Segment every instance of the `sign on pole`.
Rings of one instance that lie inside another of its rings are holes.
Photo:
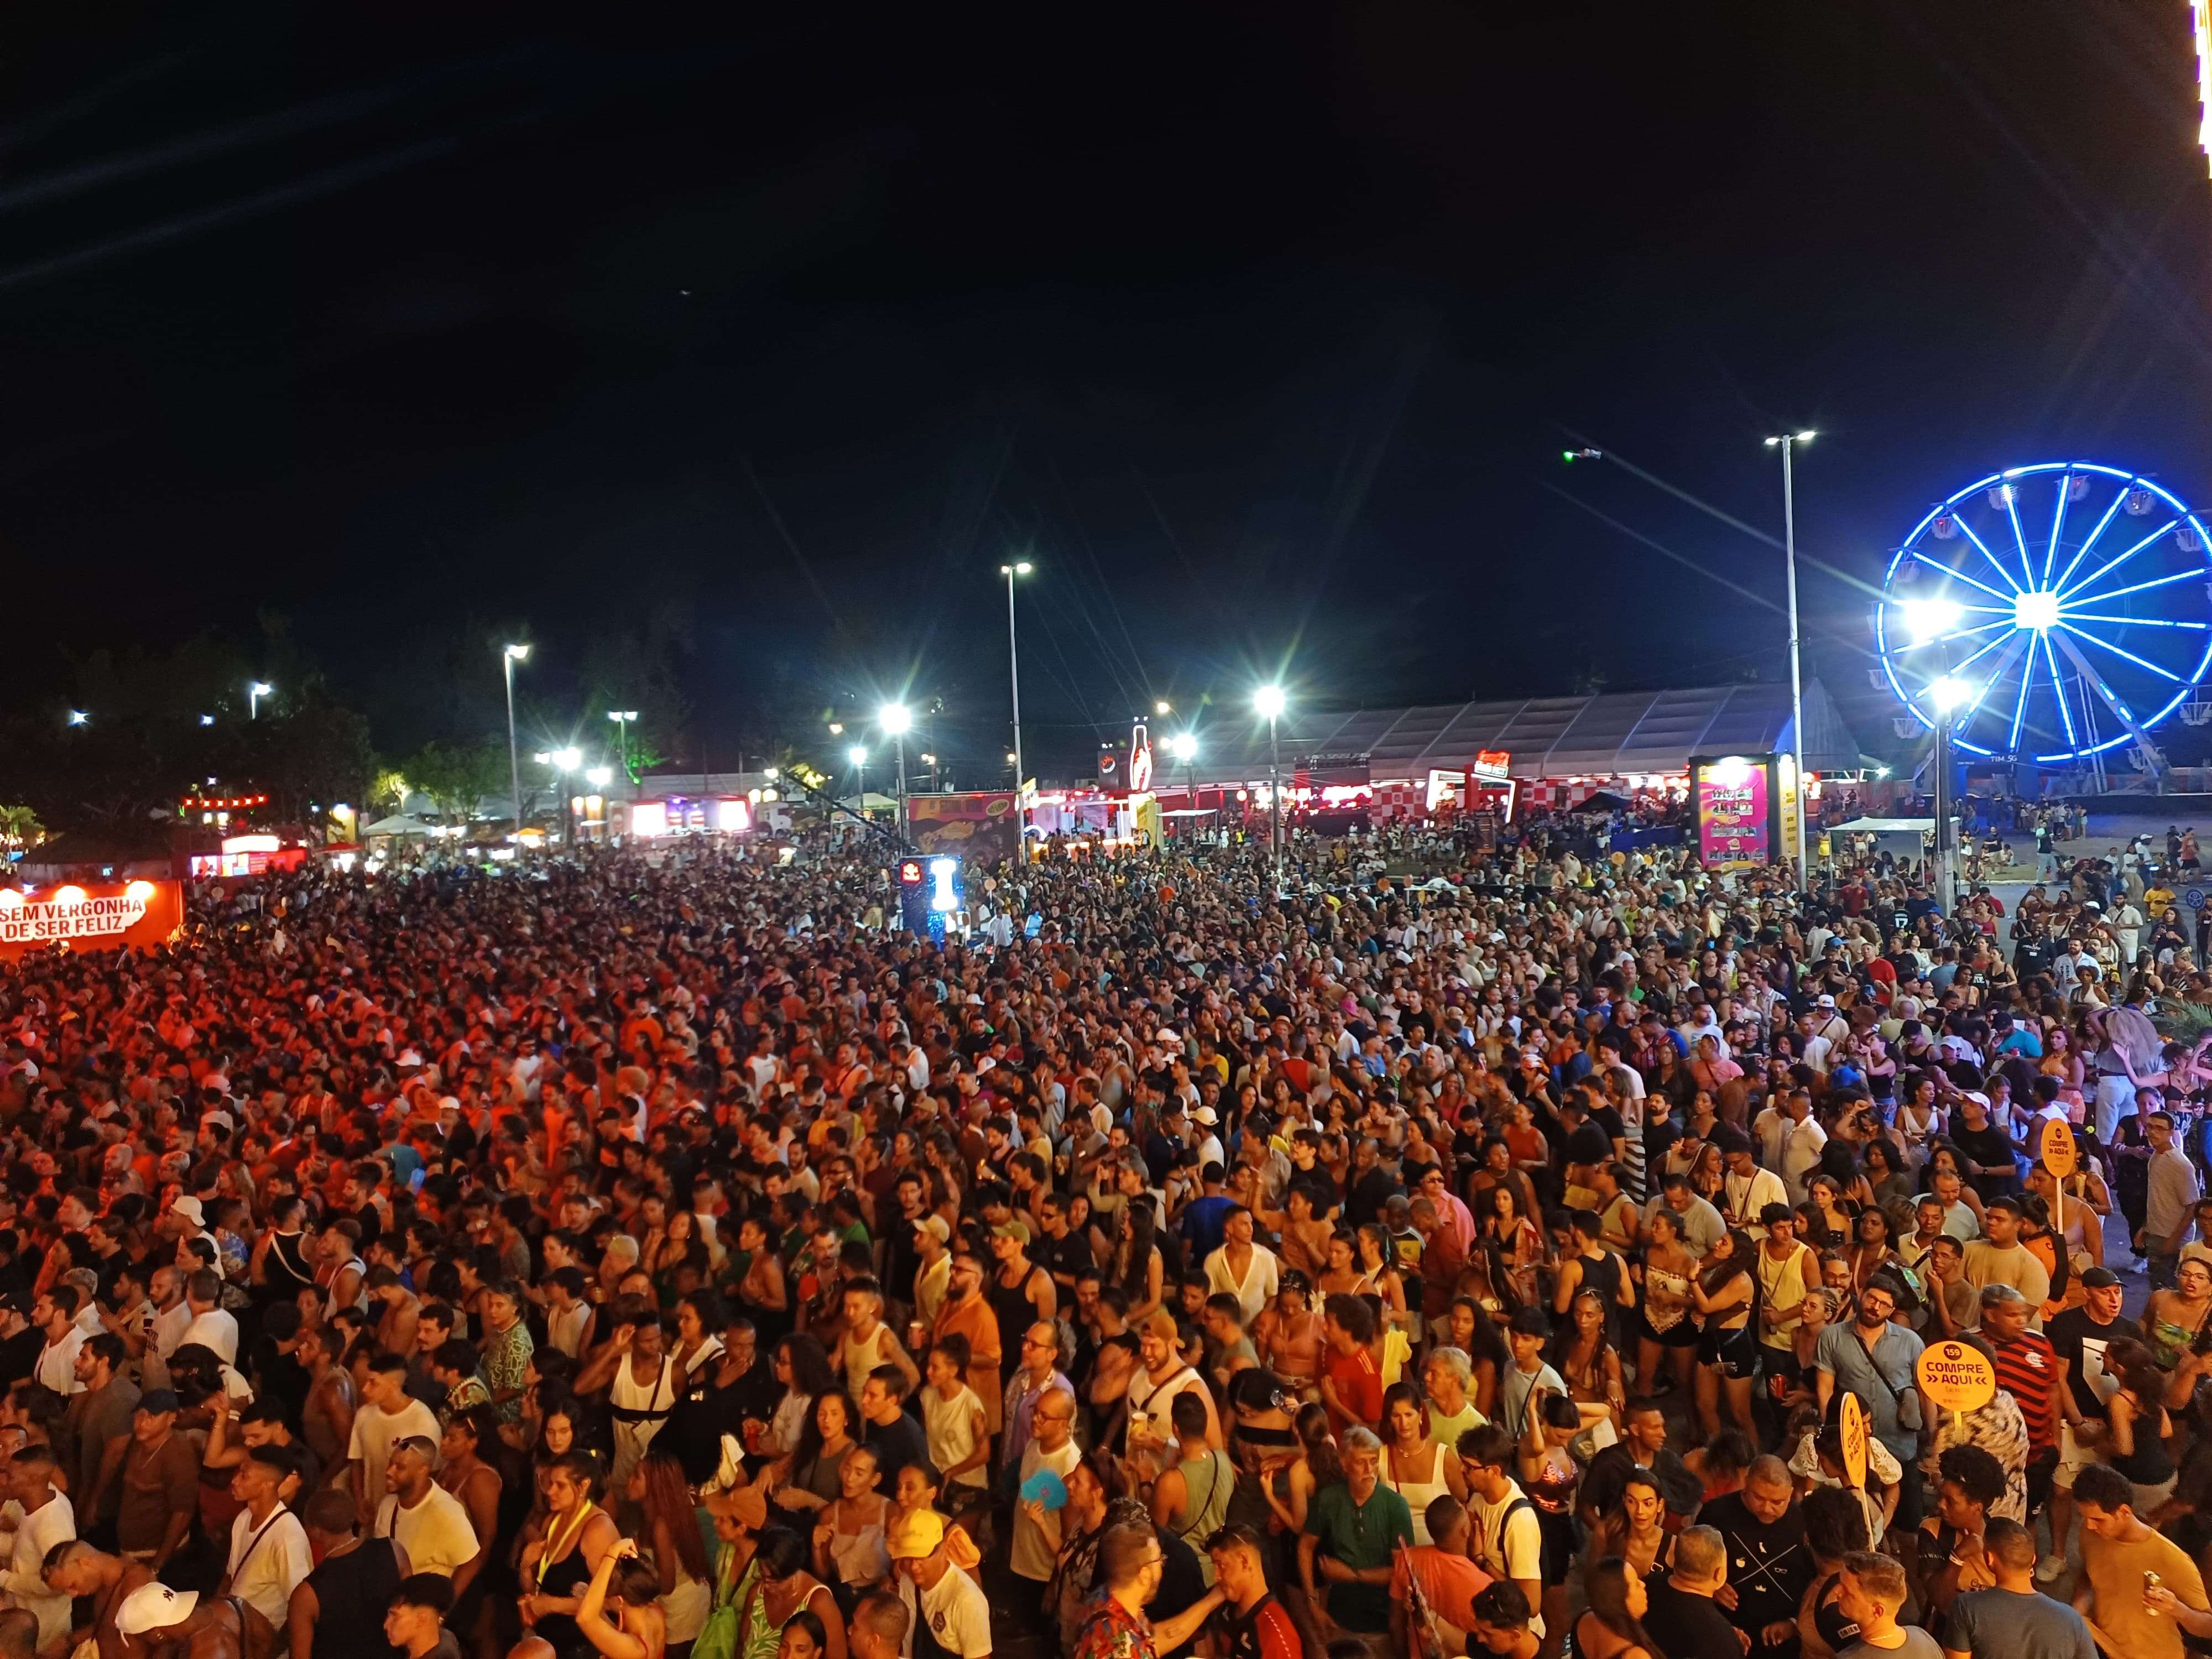
[[[1856,1394],[1845,1390],[1840,1396],[1838,1419],[1845,1477],[1850,1486],[1863,1492],[1866,1484],[1869,1455],[1869,1424],[1864,1407]]]

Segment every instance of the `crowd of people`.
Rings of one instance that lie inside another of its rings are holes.
[[[1000,1648],[1097,1659],[1455,1656],[2087,1656],[2092,1627],[2128,1659],[2166,1659],[2212,1632],[2200,1563],[2212,1536],[2212,1248],[2192,1117],[2212,1064],[2143,1017],[2147,950],[2096,979],[2079,962],[1993,977],[1994,900],[1946,918],[1896,877],[1848,872],[1800,896],[1778,870],[1707,875],[1680,848],[1592,855],[1534,824],[1457,858],[1443,883],[1333,884],[1331,860],[1300,848],[1279,889],[1261,847],[1180,849],[969,873],[969,902],[1020,924],[945,946],[881,927],[885,861],[857,849],[777,860],[709,841],[374,878],[313,870],[196,893],[186,937],[158,952],[32,954],[0,965],[0,1657],[319,1659],[981,1659]],[[1936,1340],[1985,1354],[2000,1389],[1963,1414],[1921,1398],[1915,1362]],[[2039,1154],[2051,1124],[2075,1130],[2080,1166],[2056,1178]],[[1847,1394],[1871,1428],[1863,1478],[1843,1443]]]

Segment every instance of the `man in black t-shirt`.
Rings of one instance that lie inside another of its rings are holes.
[[[1702,1524],[1685,1530],[1674,1540],[1671,1575],[1650,1583],[1644,1626],[1661,1651],[1669,1654],[1724,1656],[1740,1650],[1735,1628],[1712,1599],[1728,1579],[1728,1548],[1719,1531]]]
[[[2060,1398],[2065,1418],[2060,1430],[2059,1462],[2052,1474],[2052,1536],[2063,1540],[2073,1517],[2072,1490],[2078,1470],[2100,1460],[2090,1433],[2105,1426],[2108,1394],[2095,1385],[2107,1376],[2106,1353],[2112,1343],[2123,1339],[2141,1341],[2142,1331],[2136,1322],[2121,1316],[2124,1293],[2119,1279],[2110,1269],[2098,1265],[2081,1273],[2084,1304],[2065,1310],[2048,1322],[2045,1334],[2054,1351],[2064,1387]],[[2037,1578],[2049,1583],[2063,1566],[2063,1550],[2038,1564]]]
[[[1742,1490],[1717,1498],[1704,1508],[1699,1519],[1719,1533],[1724,1544],[1727,1581],[1737,1595],[1729,1621],[1748,1638],[1752,1659],[1775,1659],[1798,1648],[1796,1617],[1814,1570],[1805,1540],[1804,1519],[1789,1468],[1779,1458],[1765,1455],[1752,1462]]]

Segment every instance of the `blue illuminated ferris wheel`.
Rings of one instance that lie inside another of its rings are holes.
[[[1917,525],[1888,564],[1874,621],[1881,676],[1923,730],[1945,720],[1957,748],[1985,757],[2061,766],[2132,743],[2152,753],[2148,733],[2179,708],[2195,724],[2212,710],[2196,689],[2212,666],[2212,580],[2206,527],[2189,505],[2152,479],[2124,470],[2085,462],[2052,462],[2009,469],[1968,485],[1937,505]]]

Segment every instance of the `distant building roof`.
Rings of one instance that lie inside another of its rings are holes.
[[[1480,750],[1507,750],[1512,775],[1523,780],[1681,771],[1692,756],[1780,752],[1792,747],[1789,686],[1760,683],[1715,687],[1327,713],[1294,708],[1284,717],[1279,736],[1281,763],[1285,772],[1364,769],[1376,783],[1425,779],[1431,769],[1463,769]],[[1224,784],[1263,780],[1270,753],[1265,722],[1241,719],[1201,732],[1196,775],[1206,784]],[[1819,680],[1804,683],[1805,764],[1818,773],[1849,770],[1862,765],[1858,742]],[[1156,748],[1157,775],[1164,787],[1181,781],[1183,769]]]

